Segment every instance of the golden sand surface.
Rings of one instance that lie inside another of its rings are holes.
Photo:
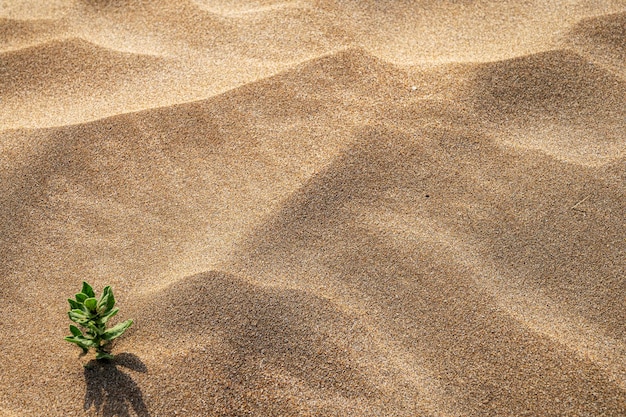
[[[358,0],[4,0],[0,10],[0,416],[590,416],[626,416],[626,1]],[[112,284],[120,308],[119,321],[132,317],[136,323],[113,345],[114,361],[98,364],[62,338],[68,334],[67,300],[85,279],[98,290]]]

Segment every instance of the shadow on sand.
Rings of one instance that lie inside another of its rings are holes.
[[[128,374],[121,371],[118,367],[124,367],[137,372],[147,372],[147,368],[136,355],[125,353],[117,355],[113,361],[100,361],[92,360],[85,366],[84,373],[86,384],[86,391],[84,405],[84,409],[87,410],[94,406],[98,415],[105,417],[129,417],[133,415],[140,417],[149,417],[150,415],[144,402],[142,392],[138,386]],[[130,414],[132,409],[134,413]]]

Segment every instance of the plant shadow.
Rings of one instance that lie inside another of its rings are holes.
[[[86,384],[86,391],[84,405],[85,411],[94,406],[98,415],[105,417],[129,417],[133,415],[140,417],[151,417],[145,404],[141,390],[131,376],[120,370],[118,366],[127,368],[134,371],[145,373],[147,368],[136,355],[127,353],[116,355],[114,360],[93,360],[85,365],[84,373]],[[130,414],[132,409],[135,414]]]

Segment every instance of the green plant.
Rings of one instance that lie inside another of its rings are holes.
[[[114,307],[115,301],[111,287],[106,285],[100,298],[96,298],[93,288],[88,283],[83,282],[81,292],[75,295],[75,299],[68,299],[71,309],[68,313],[70,319],[84,328],[85,333],[75,325],[70,325],[71,336],[67,336],[64,340],[76,344],[82,348],[85,354],[93,347],[96,351],[96,359],[113,359],[113,355],[106,349],[110,342],[123,334],[125,330],[133,324],[133,320],[127,320],[109,329],[105,328],[108,320],[117,314],[119,309]]]

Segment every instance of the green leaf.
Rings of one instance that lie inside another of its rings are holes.
[[[82,309],[82,305],[80,302],[70,299],[68,299],[68,301],[70,305],[71,309]]]
[[[106,299],[98,301],[98,303],[96,307],[96,312],[99,314],[105,314],[108,312],[107,308],[107,304],[108,296]],[[102,303],[100,302],[103,301]]]
[[[126,321],[118,324],[110,329],[109,329],[102,334],[102,339],[109,341],[114,339],[122,335],[126,329],[130,327],[133,323],[132,318]]]
[[[106,312],[112,309],[114,307],[115,303],[115,299],[113,293],[113,291],[111,287],[109,287]]]
[[[103,324],[107,324],[106,323],[109,319],[117,314],[119,310],[118,308],[115,308],[99,318],[99,322]]]
[[[71,342],[69,343],[74,343],[82,346],[82,341],[78,339],[74,336],[67,336],[63,339],[66,341]]]
[[[98,348],[99,346],[99,342],[95,341],[95,340],[84,337],[76,337],[76,339],[80,340],[85,346],[89,347]]]
[[[101,335],[104,331],[104,327],[103,325],[101,330],[98,326],[91,321],[89,321],[86,323],[86,327],[91,330],[91,331],[94,336],[98,336]]]
[[[89,313],[81,309],[73,309],[69,311],[77,315],[81,315],[88,318],[90,316]]]
[[[106,329],[106,323],[118,313],[119,309],[115,308],[115,300],[111,286],[106,286],[98,299],[93,289],[87,282],[83,281],[81,292],[75,294],[75,300],[69,299],[70,309],[68,313],[69,318],[83,327],[80,328],[74,325],[70,325],[71,336],[66,337],[65,340],[78,345],[86,352],[92,348],[96,348],[96,359],[112,359],[113,355],[104,350],[107,342],[115,339],[120,336],[133,324],[133,320],[128,320],[115,326],[110,329]]]
[[[96,312],[97,302],[96,298],[92,298],[94,297],[90,298],[87,298],[84,302],[85,307],[91,312]]]
[[[68,312],[69,317],[72,321],[81,320],[87,320],[88,318],[82,310],[72,310]]]
[[[96,360],[112,360],[114,359],[114,355],[104,351],[98,351],[96,354]]]
[[[63,339],[71,343],[74,343],[78,345],[84,349],[95,348],[99,347],[98,346],[94,341],[77,336],[68,336]]]
[[[84,325],[90,320],[89,318],[85,316],[85,313],[79,310],[73,310],[67,313],[70,319],[71,320],[79,324]]]
[[[83,336],[82,331],[75,326],[74,325],[70,325],[69,327],[71,332],[73,335],[74,336]]]
[[[82,288],[81,292],[89,297],[95,297],[95,294],[93,289],[88,283],[83,281]]]
[[[112,296],[111,290],[111,286],[106,286],[103,291],[102,295],[98,301],[97,306],[97,310],[99,314],[103,314],[109,311],[112,307],[113,306],[109,307],[109,297]]]

